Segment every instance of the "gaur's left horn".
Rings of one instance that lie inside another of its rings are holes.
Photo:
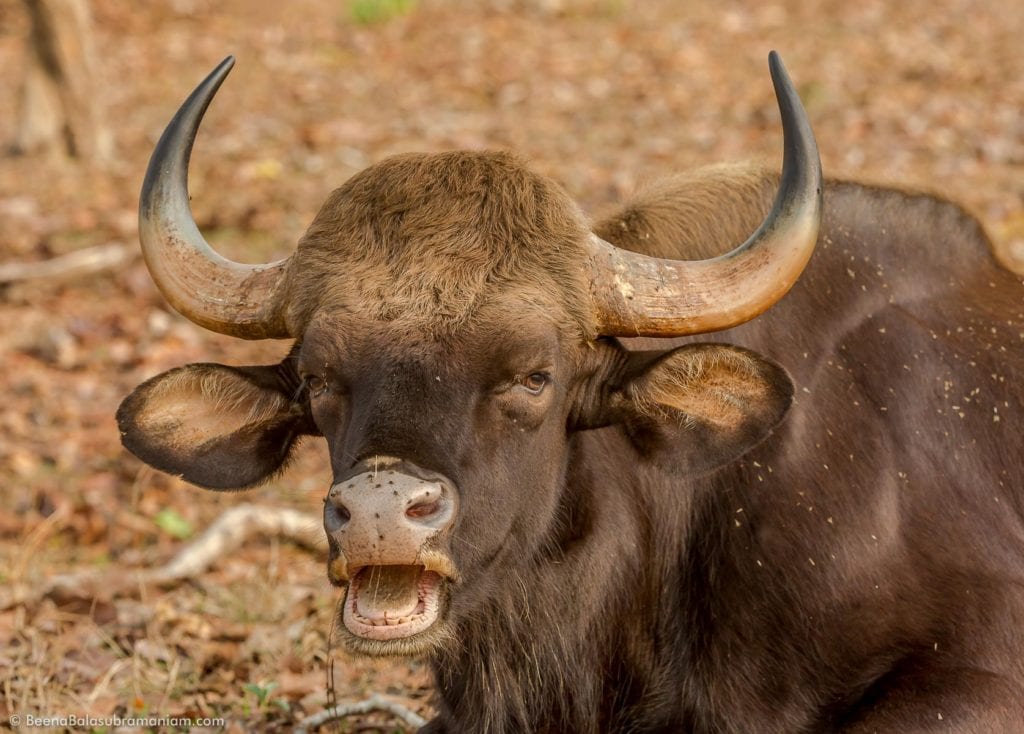
[[[822,211],[822,174],[817,146],[803,106],[776,51],[769,54],[769,66],[782,119],[784,135],[784,158],[780,185],[770,214],[745,243],[728,253],[708,260],[692,261],[660,259],[620,249],[594,235],[590,242],[589,266],[599,331],[602,335],[666,337],[709,332],[733,327],[752,319],[781,299],[798,279],[808,261],[816,243]]]
[[[150,160],[140,197],[139,218],[140,238],[145,261],[156,284],[172,306],[190,320],[210,330],[247,339],[282,338],[289,336],[283,321],[280,292],[288,258],[267,265],[250,265],[233,262],[217,254],[204,239],[191,213],[187,183],[189,161],[197,130],[209,104],[234,64],[234,57],[228,57],[216,67],[183,104],[164,132]]]

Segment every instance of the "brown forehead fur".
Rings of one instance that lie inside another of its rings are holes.
[[[523,295],[558,313],[566,327],[589,339],[595,335],[583,265],[587,226],[575,203],[557,184],[532,172],[512,154],[500,152],[452,152],[395,156],[362,171],[330,195],[299,244],[288,273],[289,325],[294,335],[303,333],[311,318],[318,313],[349,313],[370,321],[396,322],[439,337],[467,325],[486,303]]]

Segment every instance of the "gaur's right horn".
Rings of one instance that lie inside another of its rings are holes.
[[[593,235],[590,244],[591,289],[600,333],[607,336],[634,336],[667,337],[709,332],[733,327],[752,319],[778,301],[791,288],[806,266],[816,243],[822,211],[822,172],[814,136],[799,98],[776,51],[769,54],[769,64],[782,119],[784,134],[784,159],[780,185],[771,213],[745,243],[728,253],[708,260],[690,261],[661,259],[623,250]]]

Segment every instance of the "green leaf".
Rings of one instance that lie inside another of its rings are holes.
[[[169,535],[178,539],[185,539],[189,537],[193,534],[194,530],[191,524],[175,510],[170,508],[165,508],[157,513],[154,517],[155,524],[162,530]]]
[[[251,693],[256,697],[258,706],[262,709],[266,704],[271,692],[279,685],[275,682],[267,682],[265,683],[248,683],[242,688],[247,692]]]
[[[349,0],[349,12],[353,21],[360,24],[372,24],[387,21],[411,11],[415,6],[417,0]]]

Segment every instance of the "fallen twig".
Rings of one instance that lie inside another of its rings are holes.
[[[311,532],[321,526],[320,518],[291,509],[244,504],[232,507],[223,513],[216,521],[165,565],[146,574],[146,581],[163,584],[193,577],[203,572],[217,559],[240,546],[253,535],[262,534],[286,538],[310,550],[321,551],[327,547],[322,533]]]
[[[102,245],[89,247],[43,261],[27,262],[12,262],[0,263],[0,283],[9,283],[39,279],[69,279],[117,267],[137,256],[140,251],[138,247],[120,243],[109,243]]]
[[[244,504],[229,508],[200,535],[162,567],[125,574],[124,569],[113,573],[92,570],[53,577],[38,585],[14,584],[0,591],[0,610],[49,598],[61,599],[105,597],[110,598],[137,593],[140,585],[150,583],[167,586],[198,576],[217,560],[258,534],[282,537],[313,551],[322,552],[327,546],[322,533],[312,532],[321,524],[318,517],[291,509]]]
[[[329,722],[349,716],[370,713],[374,711],[382,711],[390,714],[414,729],[424,726],[427,722],[424,718],[402,705],[387,699],[378,694],[374,694],[366,700],[352,704],[336,705],[308,717],[301,721],[295,730],[296,734],[306,734]]]

